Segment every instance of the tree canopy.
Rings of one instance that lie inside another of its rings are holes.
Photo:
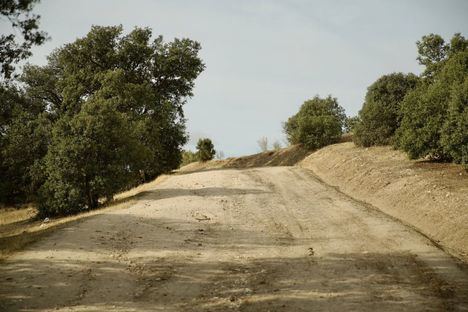
[[[451,54],[439,67],[432,77],[423,81],[416,89],[409,93],[402,103],[402,117],[401,125],[397,132],[396,146],[406,151],[411,158],[420,158],[427,157],[434,159],[468,164],[468,100],[467,96],[468,84],[468,51],[465,39],[464,50]],[[457,41],[460,39],[456,35]]]
[[[400,124],[402,116],[400,112],[400,107],[401,103],[408,92],[416,87],[419,79],[415,74],[392,73],[394,74],[385,75],[381,77],[370,86],[369,85],[363,106],[359,113],[359,120],[354,127],[354,140],[358,145],[365,146],[390,144],[394,134]]]
[[[180,163],[182,147],[187,141],[183,106],[192,93],[195,80],[204,69],[204,65],[199,57],[200,43],[187,39],[177,39],[166,43],[161,36],[152,39],[152,31],[148,28],[136,28],[126,35],[121,26],[93,26],[87,35],[57,49],[48,58],[48,63],[44,66],[27,65],[20,78],[24,90],[3,89],[10,94],[3,102],[12,103],[12,109],[5,109],[1,116],[11,121],[11,116],[21,114],[33,120],[31,124],[42,122],[44,131],[36,134],[41,137],[38,154],[19,166],[29,173],[32,167],[40,165],[40,174],[24,181],[40,180],[43,185],[40,190],[41,210],[44,214],[66,213],[94,208],[102,198],[111,198],[115,193],[178,167]],[[2,125],[2,144],[10,145],[10,138],[28,130],[24,127],[14,127],[15,122],[4,121]],[[13,156],[5,155],[4,167]],[[19,101],[8,98],[19,97]]]
[[[0,57],[1,69],[0,74],[1,78],[10,79],[15,70],[15,64],[27,58],[31,55],[31,47],[35,45],[41,45],[47,38],[47,34],[39,29],[39,22],[40,16],[31,13],[33,7],[37,0],[2,0],[0,3],[0,16],[7,18],[11,25],[11,33],[0,35]],[[20,39],[17,35],[18,30],[20,34]]]

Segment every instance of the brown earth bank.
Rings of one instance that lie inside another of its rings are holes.
[[[326,183],[337,187],[343,192],[357,199],[369,203],[388,214],[415,228],[429,237],[449,252],[468,263],[468,172],[458,165],[427,162],[428,161],[411,161],[407,159],[406,155],[389,147],[358,148],[351,143],[343,143],[329,146],[315,152],[300,162],[299,166],[311,170]]]

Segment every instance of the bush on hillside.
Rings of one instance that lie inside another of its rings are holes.
[[[415,88],[419,79],[415,74],[392,73],[394,74],[384,75],[376,81],[368,88],[364,104],[359,113],[359,120],[355,125],[353,133],[354,133],[353,139],[356,144],[362,146],[383,145],[390,144],[396,130],[399,127],[401,120],[400,106],[406,94],[411,90]]]
[[[199,160],[204,162],[213,159],[216,152],[214,148],[214,146],[212,142],[209,138],[204,138],[199,140],[197,144],[197,152]]]
[[[338,103],[336,98],[329,96],[323,99],[317,96],[304,102],[298,113],[289,118],[284,125],[284,130],[287,136],[288,141],[292,144],[302,144],[309,149],[316,149],[337,142],[341,137],[346,117],[344,110]]]
[[[427,81],[408,94],[402,104],[403,117],[400,128],[397,132],[396,146],[407,152],[410,158],[414,159],[427,157],[431,159],[461,163],[467,163],[468,137],[467,125],[468,107],[467,95],[468,73],[468,50],[463,51],[452,55],[434,76],[432,81]]]
[[[346,117],[344,125],[344,132],[347,133],[354,133],[356,126],[360,121],[360,120],[359,116],[355,116],[351,117]]]
[[[445,154],[450,156],[454,162],[463,164],[466,166],[468,163],[468,75],[466,75],[463,83],[455,87],[452,91],[450,100],[448,104],[447,117],[441,130],[441,138],[440,142],[443,147]]]
[[[191,150],[184,150],[182,153],[182,161],[180,166],[182,167],[187,165],[191,163],[199,161],[198,153],[190,151]]]

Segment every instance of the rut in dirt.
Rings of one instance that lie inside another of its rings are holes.
[[[139,197],[137,203],[130,208],[103,213],[57,231],[7,260],[0,269],[0,311],[104,311],[353,311],[468,311],[468,271],[465,267],[414,230],[372,208],[354,200],[325,185],[304,169],[293,167],[272,167],[241,170],[215,170],[175,175]]]

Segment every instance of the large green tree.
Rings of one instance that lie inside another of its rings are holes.
[[[66,214],[96,208],[102,198],[111,199],[115,193],[129,186],[137,180],[143,167],[143,163],[149,151],[138,139],[127,114],[118,111],[114,105],[118,104],[112,99],[106,99],[99,96],[95,96],[85,103],[79,113],[73,116],[66,116],[58,120],[53,129],[52,141],[45,159],[47,171],[47,180],[41,191],[42,200],[39,209],[42,215]]]
[[[353,139],[355,143],[362,146],[381,145],[390,144],[396,130],[400,126],[401,118],[400,107],[401,103],[408,92],[416,87],[419,79],[415,74],[392,73],[381,77],[370,86],[369,85],[363,106],[359,113],[359,120],[354,128],[354,135]]]
[[[457,33],[452,39],[450,45],[445,45],[443,49],[439,46],[442,52],[448,51],[442,59],[438,56],[429,63],[425,72],[429,71],[431,75],[425,77],[420,85],[406,96],[401,106],[403,117],[400,127],[397,132],[396,146],[406,151],[411,158],[420,158],[427,157],[433,159],[463,163],[467,163],[468,141],[467,121],[468,107],[467,95],[468,73],[468,41]]]
[[[67,213],[94,208],[102,198],[110,198],[119,191],[178,167],[181,160],[181,150],[187,139],[183,106],[192,93],[194,81],[205,67],[199,56],[200,44],[188,39],[176,39],[171,42],[164,42],[162,36],[152,40],[152,31],[147,28],[137,28],[125,35],[121,26],[104,27],[94,26],[86,36],[55,50],[48,58],[46,66],[26,66],[20,79],[24,90],[20,92],[22,99],[26,99],[29,107],[37,110],[29,116],[37,122],[47,120],[49,129],[41,139],[40,147],[46,146],[45,152],[37,153],[38,161],[19,166],[26,172],[41,172],[31,179],[45,181],[41,191],[40,209],[43,215]],[[3,143],[9,144],[6,138],[13,134],[11,126],[7,125],[2,131]],[[39,167],[43,170],[30,170]]]

